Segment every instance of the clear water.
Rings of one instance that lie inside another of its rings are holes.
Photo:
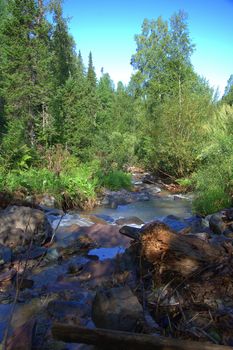
[[[84,213],[101,214],[107,215],[115,219],[122,217],[126,217],[135,216],[146,222],[156,219],[163,220],[166,216],[171,215],[176,216],[182,219],[190,217],[192,214],[191,202],[189,199],[183,198],[175,200],[173,196],[164,196],[166,197],[155,198],[148,201],[135,202],[131,204],[125,205],[120,205],[115,209],[108,208],[102,207],[98,207],[91,211]]]
[[[103,261],[107,259],[111,259],[115,257],[116,257],[117,253],[118,254],[124,253],[125,249],[126,248],[118,246],[116,247],[110,247],[106,248],[100,247],[102,248],[96,248],[89,251],[88,256],[93,256],[93,255],[98,257],[99,261]]]

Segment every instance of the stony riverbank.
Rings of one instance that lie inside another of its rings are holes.
[[[69,345],[54,339],[51,334],[51,324],[56,321],[88,327],[103,327],[167,335],[166,315],[158,318],[151,311],[151,307],[162,307],[156,297],[160,289],[156,290],[156,286],[147,291],[149,298],[146,303],[142,296],[142,287],[140,283],[140,269],[138,263],[138,254],[131,240],[118,232],[124,224],[140,228],[146,221],[139,216],[126,214],[124,218],[97,213],[65,213],[60,210],[43,206],[39,209],[20,206],[11,206],[0,212],[0,256],[0,283],[1,287],[0,300],[0,336],[2,343],[7,337],[8,349],[14,349],[17,342],[19,349],[91,349],[91,346]],[[188,216],[188,209],[186,214],[180,218],[171,214],[163,217],[163,221],[173,229],[187,235],[195,235],[204,242],[232,241],[230,234],[231,229],[232,211],[226,211],[204,219],[197,216]],[[162,191],[153,192],[157,184],[147,184],[148,201],[145,196],[145,187],[131,193],[121,192],[106,192],[105,203],[106,209],[117,211],[123,207],[127,208],[138,203],[149,203],[152,198],[177,205],[186,200]],[[129,200],[130,204],[119,201],[121,195]],[[210,336],[205,328],[204,340],[209,340]],[[112,201],[117,202],[117,208],[112,208]],[[134,186],[145,186],[145,184],[138,183]],[[108,313],[114,315],[109,318]],[[172,299],[167,302],[172,303]]]

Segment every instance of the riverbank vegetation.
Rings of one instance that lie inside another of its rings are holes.
[[[135,70],[127,87],[120,82],[115,86],[108,73],[103,72],[98,80],[91,52],[86,68],[81,54],[68,30],[68,21],[63,17],[61,1],[57,0],[46,4],[38,0],[0,0],[0,136],[0,189],[7,191],[22,191],[27,195],[37,193],[54,194],[61,202],[64,198],[74,206],[89,202],[93,203],[97,193],[103,185],[115,189],[130,186],[129,176],[121,170],[136,164],[159,174],[167,174],[191,185],[197,192],[197,198],[194,204],[197,211],[207,213],[231,205],[233,178],[232,172],[233,92],[233,80],[231,76],[221,101],[205,79],[194,71],[191,60],[195,47],[190,38],[186,14],[181,11],[175,14],[167,21],[160,17],[154,20],[144,20],[141,33],[135,36],[137,48],[130,60]]]

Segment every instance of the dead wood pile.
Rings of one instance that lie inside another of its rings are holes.
[[[233,247],[231,241],[215,244],[201,239],[193,234],[185,235],[177,234],[159,220],[145,225],[140,230],[125,226],[120,229],[121,233],[134,239],[138,244],[140,255],[140,273],[144,283],[144,290],[142,294],[143,302],[147,304],[152,314],[164,330],[164,334],[182,338],[204,341],[209,340],[215,343],[233,346],[233,270],[232,259]]]

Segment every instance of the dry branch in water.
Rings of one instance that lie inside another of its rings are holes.
[[[54,324],[52,328],[52,335],[57,339],[66,342],[91,344],[101,346],[101,349],[118,349],[137,350],[201,350],[232,350],[232,347],[203,343],[167,338],[151,335],[137,333],[133,333],[113,330],[96,328],[97,329],[91,329],[75,326],[59,324]]]

